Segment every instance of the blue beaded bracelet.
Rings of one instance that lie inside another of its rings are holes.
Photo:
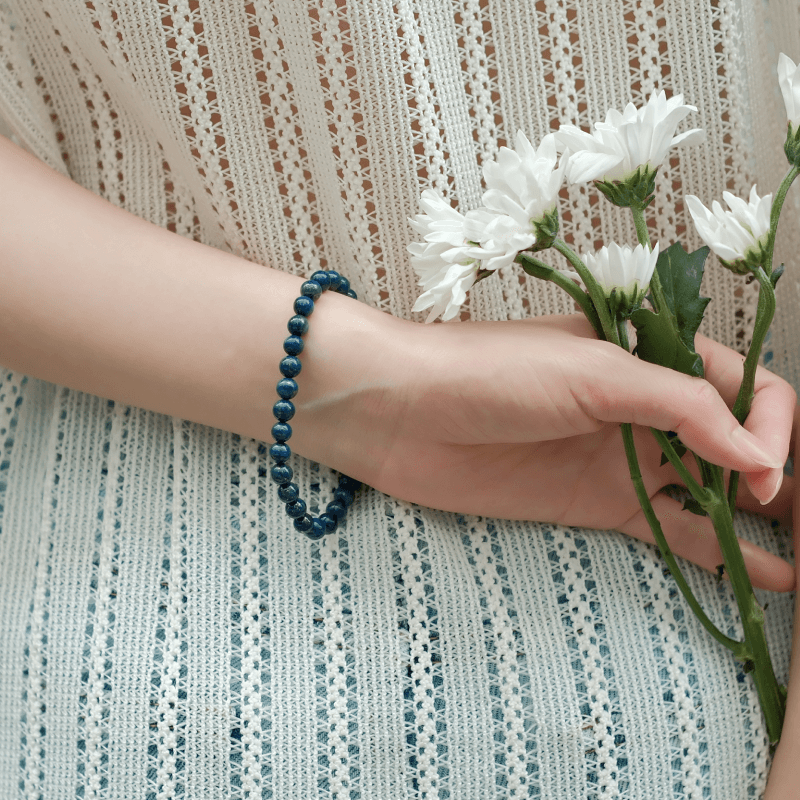
[[[297,484],[292,482],[293,471],[287,463],[292,453],[287,443],[292,434],[292,428],[288,423],[295,413],[295,407],[291,400],[297,393],[298,385],[295,379],[301,370],[301,363],[298,357],[304,348],[303,336],[309,331],[308,317],[313,313],[315,302],[325,290],[331,289],[354,299],[358,297],[351,288],[348,280],[335,271],[320,270],[312,274],[309,280],[301,285],[301,294],[294,302],[295,315],[290,318],[287,327],[290,334],[284,341],[283,348],[286,355],[281,361],[279,367],[283,377],[277,384],[278,399],[272,408],[276,421],[271,430],[275,442],[270,449],[270,455],[275,464],[271,470],[271,477],[278,485],[278,497],[285,503],[288,516],[293,519],[295,529],[316,541],[326,534],[334,533],[353,501],[355,493],[361,486],[360,482],[344,475],[340,476],[333,501],[327,504],[325,512],[314,518],[307,511],[307,504],[300,498]]]

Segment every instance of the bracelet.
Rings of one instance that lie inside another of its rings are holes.
[[[292,453],[287,443],[293,432],[288,422],[294,415],[295,407],[291,400],[297,393],[298,385],[295,379],[303,367],[298,357],[304,347],[303,337],[309,330],[308,318],[313,311],[315,302],[325,290],[331,289],[355,299],[357,295],[351,288],[348,280],[335,271],[320,270],[313,273],[310,279],[301,285],[301,294],[294,302],[295,315],[289,319],[287,327],[290,334],[282,344],[286,355],[281,361],[279,367],[283,377],[277,384],[278,401],[273,405],[273,413],[277,421],[271,429],[275,442],[270,448],[270,455],[275,463],[271,470],[271,477],[278,485],[278,497],[285,503],[288,516],[293,519],[295,529],[314,540],[335,532],[362,483],[344,475],[340,476],[333,501],[327,504],[325,512],[318,517],[313,517],[307,513],[307,505],[299,496],[298,485],[292,481],[293,471],[287,463]]]

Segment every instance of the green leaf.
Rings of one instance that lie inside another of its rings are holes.
[[[686,454],[687,450],[686,446],[681,442],[677,434],[673,431],[666,431],[665,433],[677,455],[680,459]],[[660,466],[664,466],[669,460],[666,455],[662,451]]]
[[[710,298],[701,297],[699,292],[703,275],[704,265],[709,250],[706,246],[688,254],[679,243],[675,243],[659,255],[656,267],[667,307],[656,313],[646,309],[640,309],[631,314],[631,320],[637,331],[637,355],[644,360],[694,376],[703,377],[704,373],[701,357],[695,351],[694,338]]]
[[[785,264],[781,263],[778,267],[774,268],[770,277],[772,284],[774,290],[778,281],[783,274],[785,270]]]
[[[707,512],[703,508],[698,501],[692,497],[688,497],[684,503],[682,509],[690,512],[699,516],[708,516]]]

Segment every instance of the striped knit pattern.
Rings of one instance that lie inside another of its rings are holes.
[[[343,531],[314,544],[294,533],[275,497],[263,444],[0,371],[0,796],[3,800],[229,798],[388,800],[448,798],[668,798],[736,800],[761,796],[768,768],[768,750],[753,683],[696,622],[653,549],[618,534],[458,516],[415,507],[369,490],[359,495]],[[121,207],[183,235],[297,274],[339,266],[370,305],[409,319],[417,291],[405,249],[421,189],[436,187],[464,212],[480,203],[482,165],[521,128],[535,142],[562,121],[587,127],[609,108],[642,101],[656,88],[682,94],[700,110],[691,123],[708,130],[706,144],[681,151],[662,168],[653,234],[698,245],[681,198],[691,192],[709,203],[727,189],[744,196],[753,182],[769,192],[782,174],[783,113],[773,70],[777,49],[800,55],[800,13],[795,2],[750,0],[248,0],[3,0],[0,4],[0,116],[15,139],[52,166]],[[499,320],[572,310],[555,286],[524,280],[511,268],[476,288],[463,317]],[[704,292],[713,296],[705,331],[742,350],[753,313],[754,290],[711,264]],[[562,193],[568,236],[578,248],[634,238],[629,219],[606,206],[600,215],[592,188],[571,186]],[[799,385],[796,313],[800,284],[789,275],[780,285],[780,312],[764,360]],[[687,577],[713,620],[733,636],[739,626],[729,587],[690,567]],[[788,669],[792,597],[769,597],[768,629],[780,678]],[[745,515],[740,533],[786,556],[788,532]],[[298,461],[298,480],[317,505],[336,482],[325,467]],[[797,232],[786,225],[785,252],[797,251]]]

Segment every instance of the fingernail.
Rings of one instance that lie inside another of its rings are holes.
[[[760,444],[758,439],[743,428],[739,427],[732,432],[730,439],[741,453],[754,460],[759,464],[767,468],[774,469],[783,468],[785,462],[767,450]]]
[[[766,505],[772,501],[776,496],[782,485],[784,474],[782,469],[776,469],[773,475],[770,476],[770,482],[772,486],[771,492],[766,500],[760,500],[761,505]]]

